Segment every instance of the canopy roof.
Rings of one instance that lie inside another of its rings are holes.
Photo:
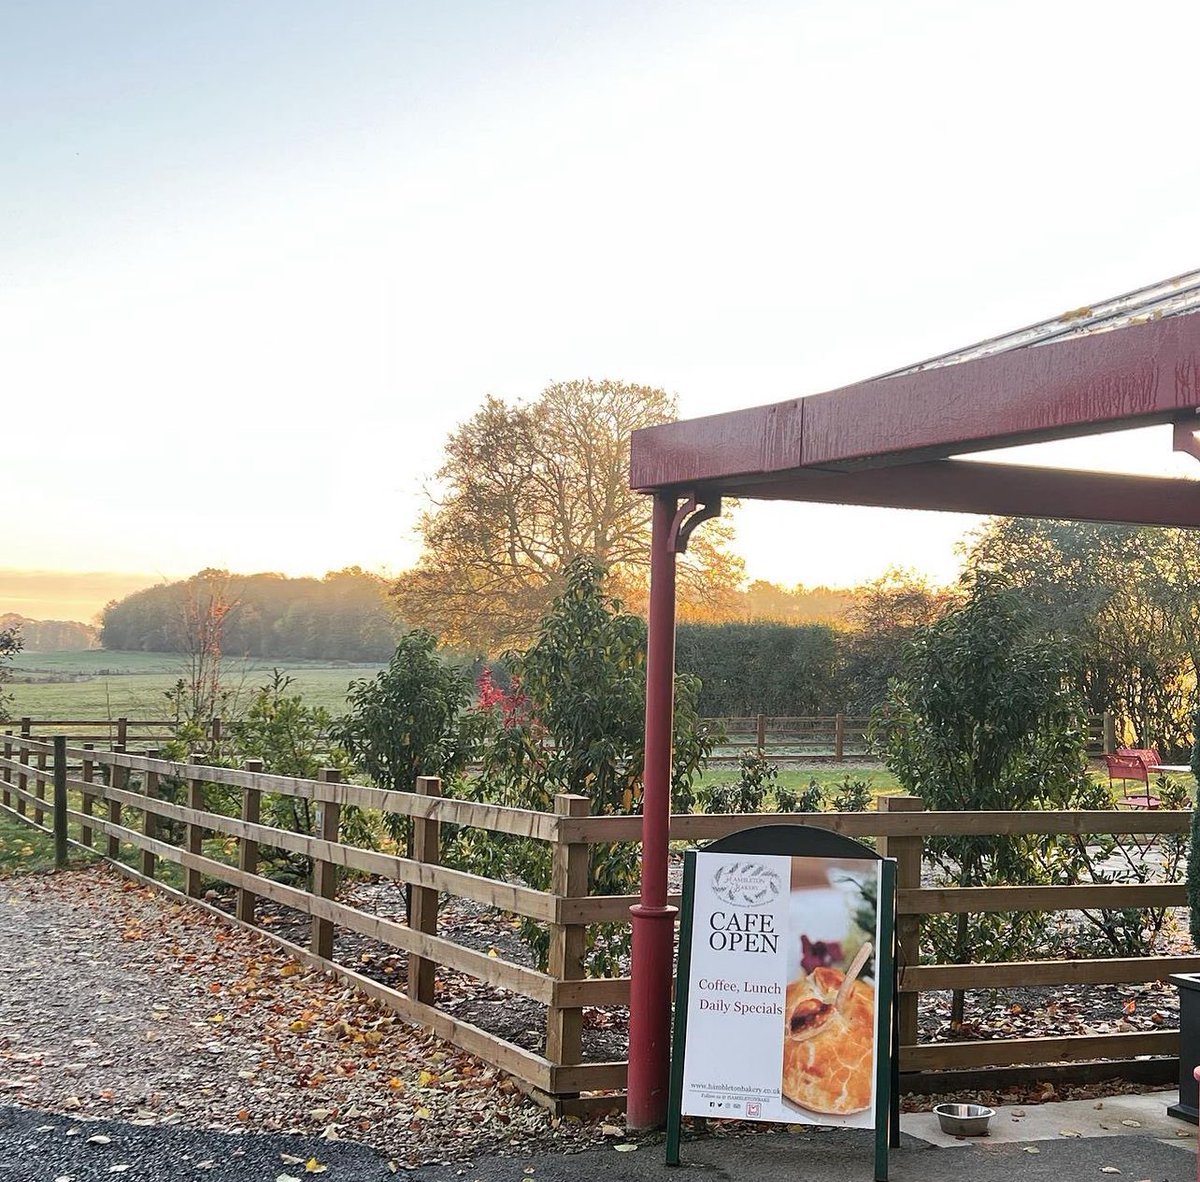
[[[646,492],[674,492],[707,503],[722,495],[757,498],[1200,527],[1200,481],[1045,468],[958,458],[971,453],[1157,424],[1175,423],[1174,447],[1200,455],[1200,272],[1191,272],[964,349],[832,392],[645,429],[633,434],[630,486]]]

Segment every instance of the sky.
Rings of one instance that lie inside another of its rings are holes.
[[[1200,161],[1189,125],[1200,8],[1193,3],[816,3],[800,0],[549,2],[98,2],[11,1],[0,7],[0,369],[6,507],[0,568],[174,577],[208,566],[308,574],[353,564],[396,572],[416,561],[421,498],[448,435],[490,395],[530,399],[553,380],[608,377],[670,389],[686,418],[824,391],[1196,267]],[[851,585],[897,565],[952,579],[957,540],[978,521],[960,515],[749,504],[735,518],[749,577],[788,583]],[[1132,449],[1097,438],[1051,452],[1047,462],[1161,472],[1172,466],[1166,428],[1139,433]]]

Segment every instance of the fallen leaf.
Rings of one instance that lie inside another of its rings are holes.
[[[293,1155],[281,1152],[280,1155],[281,1161],[285,1164],[299,1164],[303,1163],[305,1159],[301,1156]]]
[[[328,1168],[325,1164],[320,1163],[315,1157],[310,1157],[305,1163],[305,1169],[306,1173],[317,1174],[326,1172]]]
[[[1107,1165],[1100,1167],[1100,1172],[1111,1174],[1119,1174],[1123,1171],[1116,1167]]]
[[[97,1134],[87,1138],[87,1143],[91,1144],[106,1145],[110,1143],[111,1139],[109,1136],[102,1134]]]
[[[1076,1130],[1070,1129],[1064,1129],[1059,1131],[1061,1136],[1069,1138],[1082,1138],[1082,1133]]]
[[[1040,1154],[1040,1149],[1035,1146],[1027,1146],[1023,1148],[1024,1152],[1032,1154]]]
[[[632,1143],[624,1143],[613,1146],[616,1152],[628,1152],[637,1150],[638,1146]]]
[[[1120,1122],[1124,1126],[1132,1128],[1139,1128],[1143,1126],[1140,1121],[1133,1119],[1124,1119]]]

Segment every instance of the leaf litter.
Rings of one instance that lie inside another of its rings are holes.
[[[293,1132],[362,1142],[388,1153],[400,1166],[547,1150],[573,1153],[606,1140],[599,1123],[557,1118],[522,1095],[512,1077],[420,1029],[328,975],[302,967],[264,939],[95,867],[84,870],[8,879],[0,909],[0,938],[12,952],[0,968],[9,979],[0,990],[0,1075],[14,1077],[6,1098],[25,1107],[68,1113],[76,1123],[100,1117],[233,1131]],[[313,1178],[325,1169],[314,1157],[281,1170]]]

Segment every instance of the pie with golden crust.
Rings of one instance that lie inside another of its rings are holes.
[[[825,966],[816,968],[811,974],[788,985],[786,993],[782,1091],[785,1098],[815,1113],[846,1116],[870,1108],[873,1086],[874,986],[857,979],[840,1009],[832,1006],[844,977],[843,971]],[[821,1027],[798,1039],[795,1035],[809,1021]]]

